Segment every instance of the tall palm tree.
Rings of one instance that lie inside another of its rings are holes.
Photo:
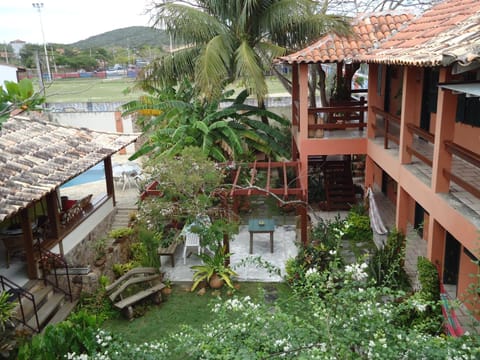
[[[162,155],[178,155],[184,148],[194,146],[200,148],[203,153],[210,158],[217,161],[238,160],[251,160],[247,157],[256,152],[260,152],[272,157],[287,157],[286,149],[281,145],[286,143],[286,131],[281,130],[290,123],[287,120],[267,110],[245,104],[248,95],[246,89],[233,98],[229,98],[234,94],[233,90],[222,92],[221,97],[206,101],[204,97],[199,97],[193,85],[185,79],[177,88],[167,87],[160,90],[151,88],[151,94],[124,105],[125,114],[136,113],[143,115],[138,123],[148,138],[139,150],[134,154],[132,158],[147,154],[151,157]],[[271,126],[255,119],[264,116],[275,121],[275,126]],[[220,107],[221,102],[228,102],[228,106]]]
[[[348,32],[348,24],[340,17],[326,14],[324,7],[317,13],[319,7],[317,1],[309,0],[198,0],[192,3],[166,0],[158,4],[151,10],[154,21],[154,26],[164,28],[178,41],[186,46],[153,63],[148,72],[145,83],[160,85],[171,84],[185,75],[190,76],[200,88],[205,96],[209,97],[219,93],[225,85],[237,81],[251,94],[255,95],[261,107],[268,90],[264,75],[266,70],[272,67],[274,58],[285,54],[287,50],[299,49],[328,31],[334,30],[340,33]]]

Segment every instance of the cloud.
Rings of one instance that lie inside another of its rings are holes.
[[[32,6],[32,1],[18,0],[5,5],[3,1],[0,5],[0,42],[8,42],[19,39],[31,43],[42,44],[43,40],[41,30],[41,21],[43,25],[46,43],[71,43],[112,30],[132,26],[149,26],[150,15],[144,14],[150,1],[137,1],[122,2],[111,0],[84,0],[80,1],[64,0],[44,0],[39,16],[38,10]]]

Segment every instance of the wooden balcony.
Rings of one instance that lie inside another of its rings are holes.
[[[368,109],[365,99],[363,97],[358,100],[343,101],[332,102],[332,106],[327,107],[311,108],[308,109],[308,138],[341,137],[364,137],[365,135],[363,131],[366,126],[366,112]]]
[[[450,187],[448,195],[453,201],[459,202],[478,216],[480,215],[480,155],[472,152],[458,144],[451,142],[445,142],[444,145],[447,150],[452,156],[452,161],[451,170],[444,170],[444,176],[450,179]],[[413,157],[411,163],[405,166],[427,185],[431,185],[433,157],[435,139],[434,135],[410,123],[407,128],[413,137],[412,145],[407,147],[406,151]],[[377,144],[382,144],[384,149],[399,160],[400,122],[400,118],[376,108],[373,108],[376,118],[374,126],[375,139],[370,139]]]

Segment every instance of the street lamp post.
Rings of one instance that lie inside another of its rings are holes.
[[[48,77],[47,81],[49,81],[50,82],[52,78],[51,75],[49,61],[47,49],[46,45],[44,32],[42,18],[41,14],[41,10],[45,4],[41,3],[32,3],[32,6],[38,10],[40,21],[41,30],[43,42],[44,51],[46,60],[47,69]]]

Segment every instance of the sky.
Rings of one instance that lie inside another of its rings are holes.
[[[4,44],[15,40],[19,40],[35,44],[43,44],[42,29],[42,23],[46,43],[55,43],[70,44],[112,30],[133,26],[149,26],[150,16],[144,13],[152,0],[132,0],[128,1],[110,0],[82,0],[78,1],[68,0],[47,0],[37,3],[44,3],[39,13],[32,1],[20,0],[0,0],[0,43]]]

